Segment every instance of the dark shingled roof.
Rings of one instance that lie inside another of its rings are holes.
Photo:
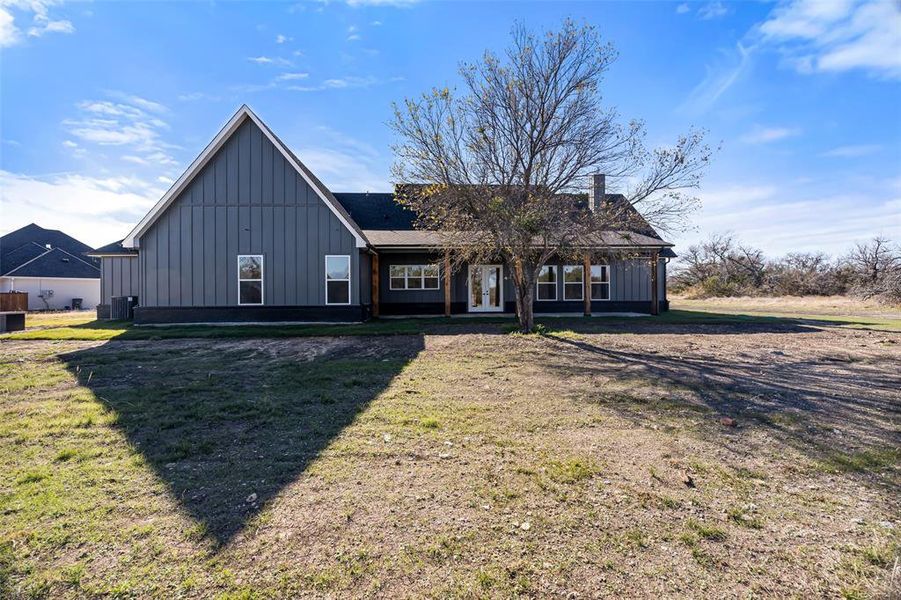
[[[414,231],[415,213],[394,201],[394,193],[334,193],[335,197],[370,239],[372,245],[396,245],[401,246],[413,244],[413,239],[421,240],[414,245],[437,243],[428,236],[428,232],[420,232],[412,237],[402,232]],[[635,212],[636,224],[633,228],[634,233],[640,234],[642,239],[653,238],[663,245],[667,245],[651,225],[647,223],[635,209],[631,208]],[[576,207],[587,208],[588,194],[575,194],[573,197]],[[622,194],[606,194],[606,201],[614,203],[628,202]],[[675,257],[675,253],[670,248],[663,248],[660,256]],[[371,232],[393,232],[380,234]]]
[[[103,246],[102,246],[86,254],[93,257],[108,255],[137,255],[138,251],[134,249],[124,248],[122,245],[123,240],[119,240]]]
[[[86,261],[91,259],[79,258],[59,248],[55,248],[7,273],[6,276],[15,277],[78,278],[100,278],[100,269]]]
[[[88,278],[100,278],[99,261],[94,258],[87,257],[85,253],[91,250],[89,246],[58,230],[45,229],[33,223],[0,237],[0,275],[29,277]]]
[[[412,230],[416,216],[414,212],[393,201],[395,196],[391,193],[335,193],[334,195],[362,230]]]

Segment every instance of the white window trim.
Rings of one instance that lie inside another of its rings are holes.
[[[550,268],[553,273],[555,274],[553,283],[536,281],[536,289],[535,291],[536,295],[535,300],[538,302],[549,302],[558,300],[559,274],[559,269],[557,265],[543,265],[541,269]],[[539,292],[542,285],[547,286],[552,286],[554,291],[554,297],[545,299],[541,298]]]
[[[352,297],[352,263],[350,255],[325,255],[324,264],[324,283],[325,305],[350,305]],[[327,265],[329,258],[346,258],[348,262],[348,279],[329,279]],[[348,285],[348,298],[347,302],[329,302],[328,293],[328,281],[347,281]]]
[[[608,298],[591,298],[592,301],[605,302],[611,301],[612,297],[612,278],[611,276],[612,272],[609,264],[596,264],[591,267],[600,267],[606,270],[607,279],[606,283],[608,287]],[[591,281],[591,277],[589,273],[589,285],[591,286],[595,285]],[[591,294],[591,290],[589,290],[589,294]]]
[[[441,267],[437,264],[404,264],[400,265],[397,264],[393,265],[389,265],[388,273],[389,285],[389,289],[393,291],[436,291],[441,289]],[[417,288],[403,287],[405,288],[398,288],[393,286],[393,278],[391,274],[391,269],[395,267],[400,267],[404,269],[404,274],[403,278],[406,284],[410,278],[407,270],[411,267],[420,267],[421,269],[425,267],[434,267],[438,270],[437,279],[438,283],[437,287],[431,288],[425,287],[425,276],[424,272],[419,278],[423,287]]]
[[[265,289],[264,280],[265,278],[264,255],[260,254],[239,254],[236,261],[237,273],[237,300],[239,306],[257,306],[264,305],[265,301]],[[261,301],[258,303],[241,303],[241,281],[259,281],[261,289]],[[260,258],[260,279],[245,279],[241,277],[240,268],[241,258]]]
[[[584,265],[563,265],[563,272],[562,282],[563,288],[563,301],[584,301],[585,296]],[[581,292],[579,298],[566,298],[566,288],[567,284],[571,285],[575,285],[576,282],[566,282],[566,270],[572,268],[583,269],[583,274],[579,282]]]

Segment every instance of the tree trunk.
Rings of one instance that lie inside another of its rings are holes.
[[[523,285],[523,293],[518,293],[521,297],[520,301],[521,305],[519,318],[520,330],[524,333],[531,333],[534,329],[533,294],[532,286],[528,285]]]
[[[534,328],[534,318],[533,305],[535,284],[532,274],[534,270],[528,267],[524,268],[521,261],[515,259],[513,278],[514,294],[516,298],[516,303],[517,315],[521,333],[531,333]]]

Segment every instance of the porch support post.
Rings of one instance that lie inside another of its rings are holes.
[[[379,297],[380,283],[379,255],[374,253],[371,257],[371,297],[372,317],[375,318],[379,317],[380,311],[380,301]]]
[[[444,258],[444,313],[448,318],[451,314],[451,266],[450,255],[446,251]]]
[[[650,273],[651,295],[651,315],[659,315],[659,302],[658,279],[659,257],[659,252],[655,250],[651,253]]]
[[[583,258],[583,288],[584,310],[584,314],[586,317],[590,317],[592,312],[591,305],[591,257],[589,254],[585,254]]]

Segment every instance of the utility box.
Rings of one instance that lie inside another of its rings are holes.
[[[110,320],[133,320],[134,316],[134,308],[138,303],[138,296],[121,296],[119,297],[112,297],[110,303]]]

